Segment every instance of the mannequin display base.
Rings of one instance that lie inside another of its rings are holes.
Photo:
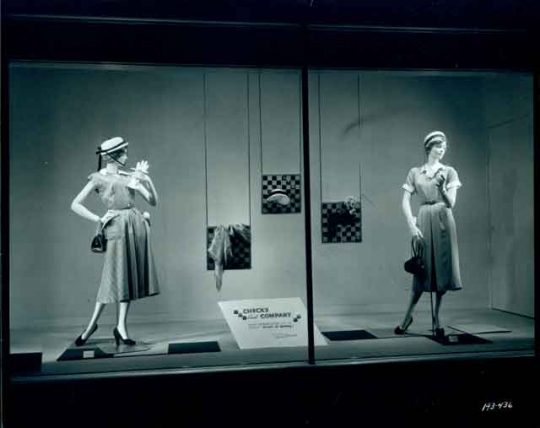
[[[472,324],[452,324],[450,327],[455,330],[466,333],[473,334],[501,333],[510,333],[512,330],[494,325],[486,324],[476,324],[470,323]]]
[[[129,345],[121,344],[117,346],[115,342],[101,343],[98,346],[99,349],[105,353],[114,355],[145,351],[151,350],[151,345],[141,342],[137,341],[136,345]]]
[[[426,337],[442,345],[448,346],[457,345],[467,345],[488,344],[493,342],[488,340],[471,334],[465,333],[461,333],[457,334],[447,334],[443,336],[431,335]]]
[[[114,340],[107,340],[91,339],[83,346],[78,347],[74,345],[71,346],[61,354],[57,361],[80,360],[87,359],[110,358],[123,354],[128,354],[149,351],[152,347],[151,345],[141,342],[131,346],[122,344],[117,346]]]

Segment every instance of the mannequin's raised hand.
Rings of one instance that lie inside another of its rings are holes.
[[[142,161],[137,162],[136,167],[131,169],[135,171],[134,172],[133,175],[138,179],[146,181],[148,180],[148,173],[149,165],[147,161],[146,160],[142,160]]]

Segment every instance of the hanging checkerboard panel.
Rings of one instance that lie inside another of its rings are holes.
[[[301,213],[301,176],[298,174],[284,174],[280,175],[262,175],[262,214],[276,214]],[[275,202],[271,202],[267,201],[268,196],[270,196],[271,192],[276,189],[281,189],[290,197],[290,204],[286,205],[281,205]]]
[[[235,233],[230,238],[232,253],[232,258],[229,259],[225,267],[226,270],[234,270],[251,269],[251,242],[246,241],[242,237]],[[207,228],[207,250],[210,246],[214,237],[214,233],[216,228],[214,225]],[[215,265],[214,261],[207,252],[207,270],[215,270]],[[250,226],[247,226],[250,230]]]
[[[321,208],[322,243],[349,243],[362,242],[362,215],[361,206],[357,217],[352,217],[345,214],[344,202],[323,202]]]

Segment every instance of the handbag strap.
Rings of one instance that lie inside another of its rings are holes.
[[[424,242],[423,238],[413,238],[411,241],[411,252],[412,256],[417,257],[415,256],[421,257],[423,256],[424,246]]]

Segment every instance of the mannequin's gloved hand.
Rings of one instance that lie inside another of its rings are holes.
[[[138,162],[137,163],[135,168],[131,168],[134,172],[133,174],[137,179],[142,180],[147,180],[148,178],[148,173],[149,165],[147,161],[143,160]]]
[[[417,226],[416,221],[417,221],[416,217],[412,217],[408,222],[409,228],[412,238],[417,239],[419,239],[423,238],[423,234]]]
[[[435,182],[437,187],[441,190],[443,190],[445,185],[446,180],[445,176],[439,173],[435,178]]]
[[[117,210],[108,210],[103,217],[101,217],[100,221],[103,227],[111,220],[119,214]]]

